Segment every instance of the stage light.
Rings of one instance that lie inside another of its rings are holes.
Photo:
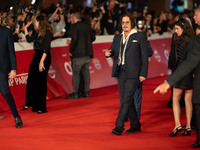
[[[13,7],[10,7],[10,10],[13,10]]]
[[[32,0],[31,4],[34,5],[36,1],[37,0]]]

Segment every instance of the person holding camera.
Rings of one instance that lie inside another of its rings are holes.
[[[63,33],[63,29],[64,29],[66,24],[65,23],[65,19],[64,15],[63,10],[60,6],[60,4],[57,4],[57,8],[50,18],[49,19],[49,23],[50,21],[53,31],[53,36],[54,38],[63,37],[65,33],[64,31]]]

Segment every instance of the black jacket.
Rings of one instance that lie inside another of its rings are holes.
[[[200,35],[197,35],[195,39],[192,47],[189,51],[186,58],[176,69],[166,80],[171,86],[172,86],[183,78],[187,75],[194,70],[193,91],[193,97],[192,97],[194,105],[195,104],[200,104],[200,98],[199,100],[200,95],[200,91],[199,93],[200,87]]]
[[[10,72],[11,70],[15,70],[17,69],[16,66],[16,59],[14,45],[13,37],[11,32],[10,29],[7,28],[0,25],[0,72],[2,73],[6,73],[6,74]]]
[[[71,25],[71,42],[70,53],[72,54],[72,58],[77,58],[81,57],[90,56],[92,59],[93,55],[92,43],[95,39],[95,36],[89,24],[86,23],[81,21],[79,21],[76,23]]]
[[[141,32],[138,32],[131,35],[130,34],[129,40],[127,44],[125,56],[125,70],[127,78],[139,78],[139,76],[147,77],[148,69],[148,55],[147,42],[147,38],[145,34]],[[111,48],[111,57],[115,58],[114,59],[113,65],[112,76],[117,76],[118,62],[118,58],[120,46],[120,42],[122,37],[122,34],[119,34],[114,37],[110,50]]]

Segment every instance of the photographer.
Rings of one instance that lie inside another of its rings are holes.
[[[13,36],[14,42],[26,42],[26,40],[24,30],[25,23],[23,21],[19,21],[16,23],[15,30]]]
[[[102,25],[101,23],[102,27],[103,28],[105,27],[108,34],[110,35],[119,33],[118,26],[120,18],[119,9],[119,5],[116,5],[116,1],[114,0],[109,0],[108,3],[108,5],[104,5],[104,10],[106,11],[102,13],[105,13],[103,14]]]
[[[65,33],[61,31],[64,29],[65,25],[65,20],[63,12],[63,10],[60,6],[60,4],[57,4],[57,8],[50,18],[49,19],[49,23],[50,21],[53,31],[53,36],[54,38],[63,37]]]

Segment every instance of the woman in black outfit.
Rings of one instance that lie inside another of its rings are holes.
[[[28,42],[34,42],[34,49],[35,53],[32,60],[29,70],[28,75],[27,85],[26,92],[26,100],[25,105],[22,110],[26,110],[30,106],[32,107],[32,111],[37,111],[35,112],[42,113],[47,112],[46,105],[47,84],[47,78],[48,72],[51,62],[50,48],[52,36],[52,30],[47,20],[44,16],[40,15],[38,16],[37,16],[34,22],[36,33],[31,36],[28,35],[28,31],[27,29],[31,24],[31,22],[26,25],[25,28],[25,33],[27,41]]]
[[[192,105],[192,91],[193,73],[190,73],[180,81],[176,83],[173,87],[173,109],[175,124],[175,126],[173,132],[168,136],[175,136],[183,129],[181,125],[180,118],[181,111],[179,102],[181,98],[182,93],[185,91],[185,103],[186,117],[187,123],[183,134],[181,135],[190,135],[191,130],[191,126],[192,110],[193,110]],[[192,27],[190,20],[187,18],[180,18],[179,20],[175,22],[175,32],[172,38],[172,44],[171,46],[172,50],[170,51],[174,52],[173,59],[174,62],[172,67],[171,68],[174,72],[178,66],[183,62],[186,57],[189,50],[191,49],[193,41],[195,34]]]

